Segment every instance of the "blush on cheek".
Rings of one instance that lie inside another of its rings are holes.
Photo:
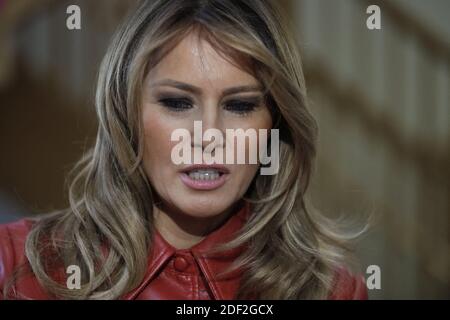
[[[167,147],[167,141],[163,134],[164,127],[160,120],[160,117],[154,112],[150,111],[153,107],[147,104],[144,108],[142,116],[142,120],[144,135],[143,139],[144,147],[144,167],[147,171],[147,175],[152,175],[153,167],[157,166],[160,160],[158,154],[154,152],[157,150],[162,151],[161,148]],[[168,138],[170,142],[170,135]]]
[[[151,106],[147,106],[145,111],[143,113],[142,124],[143,122],[145,145],[156,145],[163,146],[171,143],[171,133],[173,130],[173,125],[171,125],[170,121],[165,121],[163,116],[162,116],[157,112],[153,111],[153,112],[147,110],[152,108]],[[153,109],[156,109],[156,106],[153,106]]]

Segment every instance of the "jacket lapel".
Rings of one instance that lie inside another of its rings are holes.
[[[169,259],[174,255],[175,249],[171,247],[166,245],[164,241],[161,237],[158,232],[155,231],[154,236],[154,241],[153,245],[152,254],[149,255],[147,272],[143,280],[139,286],[124,296],[122,299],[127,300],[132,300],[136,298],[139,294],[157,274],[164,266]]]
[[[217,254],[207,255],[207,251],[219,244],[225,243],[233,239],[236,234],[243,226],[247,220],[250,212],[250,204],[246,202],[240,211],[235,214],[221,227],[209,235],[205,240],[194,246],[191,250],[206,279],[209,286],[216,300],[231,300],[236,298],[236,294],[239,288],[242,272],[240,268],[227,273],[221,277],[218,276],[227,269],[244,250],[244,246],[237,247]]]
[[[249,203],[245,202],[242,208],[236,213],[221,227],[207,236],[204,240],[192,247],[191,251],[204,275],[207,282],[215,299],[220,300],[229,300],[234,299],[240,283],[241,274],[241,270],[235,270],[226,274],[222,277],[216,276],[223,272],[244,250],[243,246],[213,255],[206,253],[216,245],[222,243],[232,240],[233,236],[242,228],[249,216],[250,212],[250,207]],[[135,299],[146,287],[166,264],[175,253],[176,249],[169,245],[155,229],[152,254],[149,255],[147,272],[141,284],[123,297],[122,299],[129,300]]]

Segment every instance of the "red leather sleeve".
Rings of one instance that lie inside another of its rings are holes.
[[[14,251],[12,247],[12,242],[9,231],[7,225],[0,225],[0,300],[4,299],[3,298],[3,291],[6,279],[8,275],[10,275],[14,265]]]
[[[27,235],[31,227],[31,221],[27,219],[23,219],[12,223],[0,225],[0,299],[4,299],[4,287],[8,279],[13,273],[16,267],[26,261],[25,252],[25,243]]]
[[[347,269],[341,268],[336,273],[336,278],[333,290],[330,296],[330,299],[335,300],[368,300],[368,294],[365,279],[362,275],[352,275]]]

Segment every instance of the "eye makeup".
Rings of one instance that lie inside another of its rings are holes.
[[[239,115],[246,115],[250,113],[260,106],[262,101],[261,95],[257,95],[255,96],[238,97],[230,98],[226,99],[221,105],[222,108],[227,111]],[[174,93],[161,93],[156,95],[156,99],[161,106],[175,112],[180,112],[187,111],[193,108],[195,104],[194,100],[190,97],[185,95]]]
[[[228,111],[241,115],[245,115],[255,110],[256,108],[260,106],[261,102],[261,98],[258,96],[254,96],[256,97],[250,97],[234,98],[230,99],[223,103],[223,108]]]
[[[166,108],[171,109],[169,110],[174,111],[178,112],[188,110],[192,108],[193,107],[193,103],[190,99],[186,98],[176,98],[169,97],[165,98],[162,98],[158,100],[159,103]]]

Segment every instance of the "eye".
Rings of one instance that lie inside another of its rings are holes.
[[[164,98],[159,100],[160,105],[161,104],[172,111],[181,112],[192,108],[192,102],[190,99],[184,98]]]
[[[244,115],[251,112],[257,107],[257,103],[252,101],[236,100],[232,100],[225,103],[224,109],[241,115]]]

